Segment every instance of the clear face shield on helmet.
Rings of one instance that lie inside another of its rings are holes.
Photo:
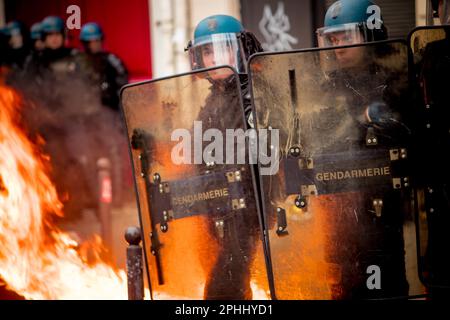
[[[317,30],[317,34],[318,44],[320,48],[326,47],[343,46],[349,45],[360,44],[366,42],[368,38],[368,31],[366,31],[366,28],[361,28],[362,25],[359,23],[350,23],[336,26],[326,27],[321,28]]]
[[[427,25],[450,25],[450,0],[429,0],[427,3]]]
[[[241,41],[236,33],[223,33],[221,34],[214,34],[198,38],[189,45],[187,49],[189,52],[190,61],[192,70],[215,67],[218,66],[232,66],[239,73],[247,73],[246,69],[245,56]]]
[[[363,47],[357,46],[353,47],[354,45],[363,44],[374,37],[367,32],[365,32],[361,23],[352,23],[346,24],[321,28],[317,30],[318,43],[320,48],[331,47],[336,47],[336,50],[327,51],[323,52],[323,63],[329,64],[332,60],[335,65],[345,69],[359,67],[363,64],[365,52]],[[340,48],[343,46],[351,46],[347,47]]]

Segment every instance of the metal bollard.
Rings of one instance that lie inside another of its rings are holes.
[[[111,168],[111,163],[109,159],[105,158],[101,158],[97,161],[98,173],[99,194],[98,201],[99,215],[101,226],[101,235],[104,242],[107,248],[112,252],[113,248],[112,223],[112,191]]]
[[[112,184],[114,192],[113,204],[116,206],[123,204],[123,166],[122,162],[123,162],[120,146],[115,144],[111,149],[111,156],[112,166],[111,170],[112,174]],[[127,150],[125,149],[125,155]]]
[[[126,230],[125,237],[126,240],[129,245],[127,249],[127,272],[128,294],[128,300],[144,300],[144,291],[143,268],[142,247],[140,246],[141,238],[141,232],[140,228],[136,227],[130,227]]]

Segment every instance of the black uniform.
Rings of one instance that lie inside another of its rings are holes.
[[[8,46],[8,42],[7,41],[8,39],[6,35],[0,30],[0,67],[5,64],[6,64],[6,58],[7,60],[6,54]]]
[[[15,48],[11,47],[9,43],[11,38],[11,36],[6,35],[4,40],[7,46],[1,49],[5,51],[1,53],[4,55],[4,63],[13,70],[20,70],[23,68],[26,58],[30,54],[31,50],[31,43],[28,30],[21,22],[19,30],[15,29],[14,32],[20,32],[20,36],[22,37],[22,44],[19,48]]]
[[[22,47],[17,49],[15,49],[9,48],[6,53],[6,64],[10,66],[13,69],[21,70],[22,69],[27,58],[30,52],[29,47],[25,46]]]
[[[24,68],[25,73],[29,76],[38,77],[40,81],[45,77],[48,82],[53,75],[53,79],[58,76],[65,76],[80,70],[80,66],[77,60],[79,53],[76,49],[62,47],[58,49],[51,49],[47,48],[40,52],[29,55],[25,62]]]
[[[384,193],[381,216],[377,217],[374,210],[373,200],[381,197],[379,193],[368,191],[356,191],[354,192],[341,192],[330,195],[330,204],[328,209],[333,215],[333,225],[328,236],[328,246],[332,250],[327,262],[340,266],[340,282],[332,287],[333,299],[367,299],[408,296],[408,283],[406,279],[403,227],[405,217],[404,204],[409,192],[392,191]],[[399,147],[407,147],[410,130],[400,115],[404,114],[402,109],[408,106],[407,91],[404,86],[407,80],[407,73],[389,73],[388,77],[384,68],[373,63],[365,66],[362,73],[355,69],[341,69],[330,74],[330,81],[324,84],[323,92],[327,93],[325,99],[326,103],[333,102],[319,114],[314,115],[319,118],[312,122],[324,126],[320,128],[323,141],[316,139],[312,140],[319,145],[308,147],[314,149],[321,149],[323,153],[328,155],[347,153],[349,157],[358,152]],[[366,282],[369,276],[366,271],[370,265],[377,265],[381,271],[381,290],[368,290]],[[376,137],[378,141],[376,146],[367,146],[367,137]],[[367,120],[367,113],[372,121]]]
[[[431,291],[434,298],[448,298],[450,294],[450,277],[448,273],[450,269],[450,256],[447,251],[450,240],[448,229],[450,225],[450,172],[449,168],[450,158],[447,151],[450,147],[450,114],[448,94],[448,79],[450,75],[450,30],[446,29],[446,39],[427,44],[421,60],[418,65],[416,73],[420,86],[417,91],[420,92],[419,101],[418,126],[417,135],[418,147],[417,154],[419,158],[417,170],[420,174],[420,183],[424,189],[428,228],[428,246],[423,264],[428,276],[427,282],[432,284]]]
[[[100,52],[102,53],[90,54],[86,53],[85,55],[90,80],[91,80],[96,87],[100,90],[101,102],[104,106],[107,106],[114,110],[119,110],[119,93],[121,88],[128,83],[128,73],[126,68],[122,61],[118,57],[111,53],[105,52]]]
[[[244,179],[241,183],[247,186],[246,203],[247,208],[228,213],[219,212],[209,225],[210,232],[220,244],[221,250],[218,254],[218,258],[207,281],[204,293],[204,299],[252,299],[252,293],[250,285],[251,275],[250,268],[255,252],[255,248],[259,240],[259,225],[256,207],[256,201],[253,194],[251,174],[247,172]],[[216,81],[212,80],[211,92],[197,119],[203,123],[203,131],[212,128],[225,132],[226,129],[244,129],[244,114],[241,108],[241,98],[238,93],[236,80],[233,76],[230,80]],[[244,103],[249,116],[250,109],[246,76],[241,76],[241,87]],[[217,226],[222,220],[223,226]],[[237,146],[235,143],[235,151]]]

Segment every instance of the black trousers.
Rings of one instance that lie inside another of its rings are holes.
[[[258,234],[259,226],[256,210],[246,209],[241,209],[225,217],[210,222],[209,228],[211,233],[215,238],[220,247],[216,261],[206,282],[204,294],[204,300],[248,300],[252,299],[252,291],[250,286],[251,276],[251,265],[256,251],[256,247],[259,240]]]

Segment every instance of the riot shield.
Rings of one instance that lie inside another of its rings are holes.
[[[280,299],[378,299],[408,297],[424,294],[423,287],[418,277],[414,207],[409,155],[411,131],[409,124],[408,48],[404,42],[382,42],[363,45],[254,55],[249,63],[251,85],[257,129],[279,130],[279,145],[270,144],[270,151],[279,153],[279,168],[261,176],[263,210],[265,226],[268,230],[270,256],[276,297]],[[264,166],[260,161],[260,173]]]
[[[254,171],[250,165],[224,160],[229,148],[223,148],[228,130],[245,130],[245,124],[238,76],[229,67],[221,67],[128,86],[123,89],[121,98],[131,149],[149,279],[153,299],[233,299],[268,298],[268,284],[259,214],[254,185]],[[246,146],[232,139],[231,145],[242,151]]]
[[[450,139],[448,83],[448,76],[450,72],[450,26],[440,27],[421,27],[412,31],[409,36],[409,43],[413,57],[411,71],[412,77],[415,81],[414,85],[416,101],[415,105],[416,131],[415,139],[417,150],[416,172],[421,173],[418,177],[419,238],[420,270],[423,282],[430,287],[430,291],[435,298],[446,291],[446,296],[450,296],[450,254],[448,254],[448,247],[450,239],[447,229],[450,224],[450,186],[450,171],[449,167],[450,159],[447,151],[450,146]]]

